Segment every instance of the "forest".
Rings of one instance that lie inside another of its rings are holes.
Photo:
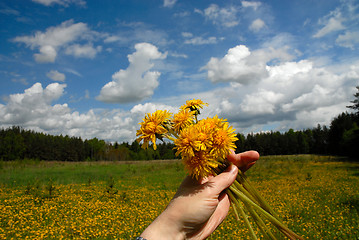
[[[28,159],[32,159],[52,161],[118,161],[139,160],[172,159],[176,159],[174,147],[173,143],[163,142],[158,144],[158,148],[156,152],[151,148],[144,150],[137,141],[130,143],[126,142],[120,143],[109,143],[96,138],[83,140],[79,137],[61,136],[63,135],[55,136],[24,129],[18,126],[13,126],[6,129],[0,129],[0,160],[5,161]],[[355,99],[348,108],[355,110],[354,113],[343,112],[332,120],[329,127],[318,125],[315,128],[296,131],[290,128],[287,132],[272,131],[268,132],[252,133],[246,135],[239,133],[237,134],[238,140],[236,144],[238,152],[249,150],[256,150],[262,155],[316,154],[346,156],[358,159],[359,155],[358,147],[359,143],[359,86],[357,86],[358,92],[354,95]]]

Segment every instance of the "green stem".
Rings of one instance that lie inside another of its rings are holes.
[[[242,207],[233,194],[228,188],[226,191],[230,198],[233,204],[234,210],[237,207],[244,220],[245,223],[250,232],[250,235],[253,240],[257,240],[258,239],[248,219],[248,217],[245,213]]]
[[[244,202],[243,202],[246,208],[250,213],[253,218],[260,229],[265,236],[266,237],[275,240],[276,238],[271,232],[265,224],[261,218],[254,210],[252,206]],[[238,191],[240,191],[254,202],[257,203],[257,199],[248,191],[244,188],[242,184],[240,184],[236,179],[232,185],[235,189],[236,187]]]
[[[230,185],[230,190],[244,202],[249,204],[252,206],[262,214],[270,221],[279,229],[284,233],[284,230],[289,236],[296,237],[293,239],[300,239],[302,240],[303,238],[299,236],[292,231],[286,226],[282,223],[276,218],[272,215],[259,206],[241,192],[239,191],[235,188],[231,186]]]
[[[277,238],[275,237],[267,226],[259,215],[254,211],[253,207],[247,204],[245,204],[246,207],[255,221],[258,226],[262,232],[264,236],[268,239],[277,240]]]
[[[278,215],[264,199],[259,193],[249,182],[246,176],[239,170],[239,172],[237,178],[238,181],[243,184],[244,188],[245,188],[250,192],[260,205],[260,206],[268,212],[272,214],[275,218],[280,219]]]

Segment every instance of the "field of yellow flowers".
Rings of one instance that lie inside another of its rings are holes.
[[[133,239],[165,208],[185,175],[182,165],[176,160],[166,162],[147,162],[122,164],[116,163],[75,163],[26,161],[18,162],[0,162],[0,239]],[[252,183],[269,203],[281,216],[284,222],[294,231],[306,239],[359,239],[359,163],[344,161],[336,158],[310,155],[295,156],[262,157],[247,174]],[[238,222],[232,212],[209,239],[248,239],[248,233],[242,222]]]

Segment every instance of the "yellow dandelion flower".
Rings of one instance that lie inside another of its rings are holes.
[[[180,133],[181,130],[193,124],[194,124],[194,112],[189,109],[183,109],[173,116],[172,121],[175,132]]]
[[[150,141],[153,143],[153,147],[156,151],[157,148],[156,143],[156,138],[162,139],[163,135],[167,133],[168,131],[166,125],[170,119],[171,115],[171,113],[166,110],[157,110],[157,111],[151,114],[149,113],[148,112],[143,120],[143,122],[139,123],[141,126],[139,130],[137,130],[136,136],[139,136],[136,141],[141,142],[143,139],[143,143],[142,148],[147,148]]]
[[[180,109],[182,110],[185,109],[190,109],[190,111],[194,111],[196,116],[197,115],[200,114],[200,110],[198,109],[202,109],[204,105],[208,106],[208,103],[204,103],[202,100],[198,99],[199,100],[194,99],[192,100],[188,100],[187,99],[186,104],[182,105]]]
[[[227,120],[225,119],[219,119],[217,115],[216,115],[212,118],[210,118],[204,119],[198,122],[199,125],[207,126],[205,127],[213,130],[215,129],[222,128]]]
[[[218,128],[214,131],[213,136],[213,143],[211,153],[215,155],[218,159],[225,159],[230,152],[231,149],[236,149],[235,141],[239,140],[234,132],[236,130],[234,129],[225,122],[222,127],[223,128]]]
[[[205,151],[211,148],[212,148],[213,136],[213,129],[212,129],[205,125],[197,124],[195,127],[197,137],[198,145],[198,149],[202,151]]]
[[[176,156],[181,155],[182,157],[186,156],[187,157],[193,157],[198,148],[198,144],[199,144],[197,137],[197,131],[195,131],[196,127],[195,126],[197,125],[192,125],[182,130],[178,138],[174,140],[175,146],[174,150],[175,149],[177,149]]]
[[[212,157],[212,155],[205,151],[197,151],[199,152],[195,152],[195,155],[191,157],[186,157],[182,158],[184,163],[185,167],[190,174],[198,180],[207,177],[212,174],[214,174],[213,169],[218,167],[219,164],[217,160]]]

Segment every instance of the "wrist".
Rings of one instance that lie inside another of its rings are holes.
[[[167,211],[169,209],[167,209],[159,215],[144,231],[140,236],[145,239],[148,240],[180,240],[185,239],[185,234],[180,226],[178,226],[178,221],[176,221],[175,217]]]

